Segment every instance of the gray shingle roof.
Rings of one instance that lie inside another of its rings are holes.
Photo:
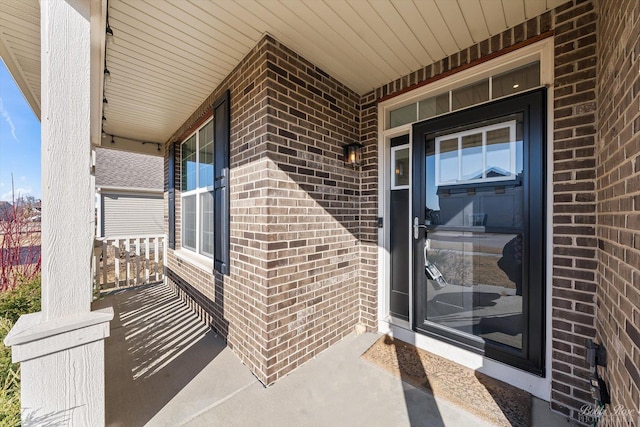
[[[142,188],[147,189],[163,190],[164,181],[163,177],[164,173],[164,157],[102,148],[96,148],[96,158],[95,177],[96,187]]]

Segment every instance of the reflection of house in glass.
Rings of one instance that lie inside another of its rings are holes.
[[[523,208],[523,198],[522,175],[520,172],[514,180],[491,182],[479,182],[471,184],[449,185],[441,185],[437,189],[440,210],[432,210],[427,207],[427,218],[431,220],[431,225],[460,226],[464,227],[477,226],[508,228],[514,227],[518,228],[522,226]],[[492,167],[487,172],[487,177],[495,177],[502,176],[500,168]],[[502,172],[508,176],[509,172]]]

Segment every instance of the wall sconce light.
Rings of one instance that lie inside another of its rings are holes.
[[[344,146],[344,159],[345,165],[351,165],[354,169],[360,166],[362,157],[362,151],[363,145],[358,143],[352,143]]]

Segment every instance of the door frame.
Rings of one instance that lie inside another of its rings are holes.
[[[540,61],[540,84],[548,88],[546,117],[547,121],[546,137],[547,142],[546,165],[546,224],[552,224],[553,131],[554,111],[553,107],[554,49],[553,36],[543,40],[443,77],[434,79],[431,83],[378,103],[378,217],[384,219],[378,234],[378,332],[391,335],[460,364],[511,384],[545,400],[549,400],[551,392],[551,333],[552,226],[546,227],[546,260],[545,283],[546,294],[545,341],[545,358],[548,362],[545,367],[545,377],[539,377],[437,339],[414,332],[411,327],[413,323],[413,301],[410,300],[409,322],[389,316],[390,260],[389,244],[390,236],[389,226],[390,162],[390,138],[408,133],[412,142],[412,123],[387,129],[389,111],[452,88],[460,87],[480,78],[502,72],[536,60]],[[410,282],[410,296],[414,285]]]

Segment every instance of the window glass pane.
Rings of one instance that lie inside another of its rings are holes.
[[[394,182],[394,186],[400,186],[409,185],[409,151],[408,147],[403,149],[399,149],[395,151],[395,172],[394,170],[395,177]]]
[[[525,66],[493,77],[492,80],[492,95],[493,99],[520,92],[540,85],[540,66],[539,61]]]
[[[489,100],[489,90],[488,79],[486,79],[481,81],[452,91],[452,106],[453,110],[467,107]]]
[[[426,99],[419,102],[419,120],[421,120],[436,116],[436,97],[432,97]]]
[[[196,136],[194,135],[182,144],[181,150],[182,150],[181,154],[182,162],[181,166],[182,174],[182,183],[181,187],[182,191],[189,191],[196,188],[196,169],[197,165],[196,160]]]
[[[455,182],[458,178],[458,138],[453,138],[455,139],[441,140],[439,146],[439,183]]]
[[[504,176],[509,176],[513,171],[513,165],[511,165],[511,159],[510,128],[503,128],[494,130],[487,131],[486,164],[486,178],[492,178]]]
[[[213,186],[213,175],[213,121],[211,121],[199,131],[199,143],[200,147],[199,154],[199,180],[198,187],[203,188],[201,187]]]
[[[435,116],[449,112],[449,92],[445,92],[445,93],[432,97],[426,99],[419,102],[419,120],[427,119]]]
[[[212,257],[213,255],[213,215],[214,201],[213,192],[206,192],[201,194],[200,195],[200,252],[205,255]]]
[[[438,115],[446,113],[450,111],[449,98],[449,92],[446,92],[446,93],[436,96],[436,115]]]
[[[391,128],[399,126],[404,124],[411,123],[416,121],[416,104],[412,103],[404,107],[399,108],[390,112],[390,126]]]
[[[462,180],[468,180],[483,179],[483,173],[482,142],[482,133],[476,133],[478,134],[467,135],[462,137],[462,151],[461,168],[462,166],[461,177]]]
[[[182,231],[183,247],[188,248],[195,251],[196,247],[196,195],[192,195],[182,198]]]

